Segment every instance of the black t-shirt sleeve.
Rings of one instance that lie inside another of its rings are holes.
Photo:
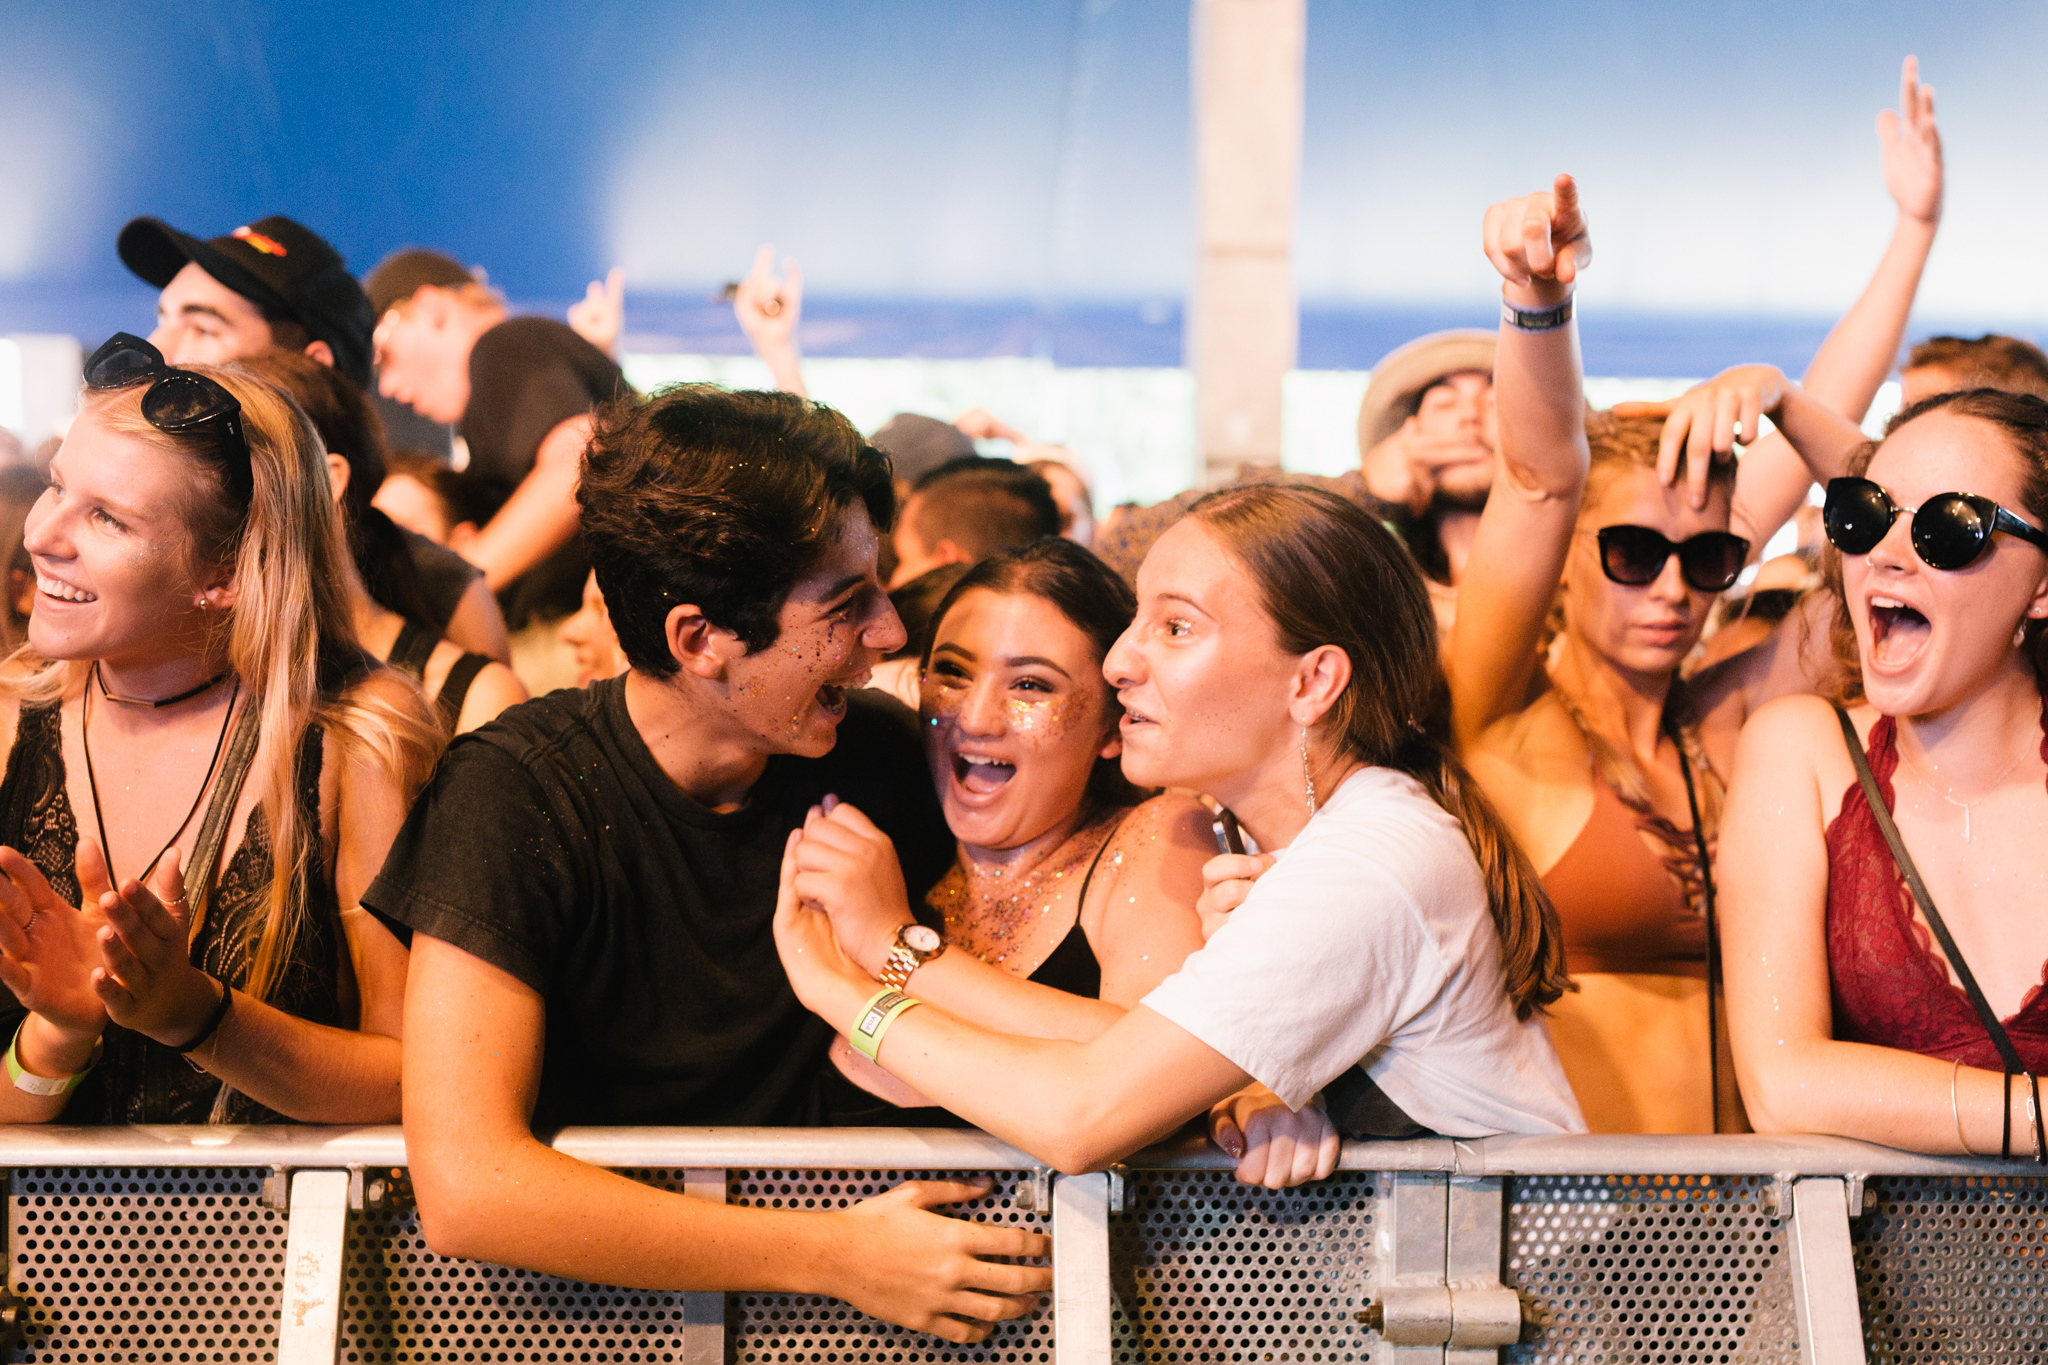
[[[574,908],[578,871],[546,794],[523,764],[484,738],[464,736],[452,746],[400,830],[384,866],[363,897],[363,905],[407,937],[414,931],[447,942],[505,971],[539,992],[548,989],[548,964],[557,960]]]
[[[495,326],[477,340],[470,356],[471,394],[461,427],[475,471],[502,484],[507,493],[532,470],[541,443],[558,424],[592,410],[593,390],[566,344],[549,329],[525,325],[532,320],[521,319]]]

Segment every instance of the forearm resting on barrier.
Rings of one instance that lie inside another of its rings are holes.
[[[1142,1004],[1092,1041],[1081,1043],[996,1034],[931,1007],[910,1010],[893,1024],[878,1054],[879,1063],[936,1103],[1070,1175],[1098,1169],[1164,1137],[1252,1080],[1242,1069]],[[849,993],[841,1013],[850,1021],[863,1004]]]

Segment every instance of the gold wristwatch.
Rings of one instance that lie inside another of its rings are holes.
[[[904,990],[911,975],[919,967],[945,952],[946,944],[938,932],[926,925],[914,923],[899,928],[892,946],[875,978],[882,984],[899,991]]]

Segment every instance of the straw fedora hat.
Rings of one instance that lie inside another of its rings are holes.
[[[1404,344],[1384,357],[1373,369],[1358,415],[1358,448],[1361,456],[1398,430],[1414,409],[1417,395],[1441,379],[1457,373],[1477,371],[1490,375],[1493,370],[1497,337],[1494,331],[1479,329],[1453,329],[1429,334]]]

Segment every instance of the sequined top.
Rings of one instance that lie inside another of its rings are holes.
[[[100,1124],[235,1122],[274,1123],[290,1121],[195,1067],[173,1049],[110,1022],[104,1031],[104,1058],[66,1104],[65,1122]],[[24,705],[0,787],[0,842],[21,852],[41,871],[58,897],[74,907],[82,896],[74,865],[79,832],[66,787],[59,708]],[[195,965],[239,987],[246,986],[266,911],[273,864],[261,806],[248,817],[243,840],[225,864],[191,952]],[[338,898],[322,859],[310,856],[299,880],[306,911],[291,954],[266,1003],[317,1024],[343,1025],[338,975],[341,940]],[[298,757],[297,784],[304,827],[318,830],[323,732],[316,725],[307,729]],[[0,985],[0,1026],[11,1037],[28,1012]]]

